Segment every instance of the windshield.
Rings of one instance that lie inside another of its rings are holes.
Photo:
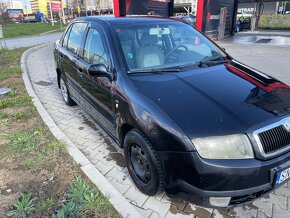
[[[122,49],[124,57],[130,72],[142,71],[148,71],[177,68],[179,69],[184,66],[201,66],[203,63],[212,61],[217,64],[221,61],[225,60],[226,54],[207,39],[192,27],[186,24],[179,22],[153,22],[144,23],[136,22],[134,23],[126,24],[124,23],[115,27],[114,28],[118,36]]]

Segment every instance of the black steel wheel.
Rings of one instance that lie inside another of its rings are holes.
[[[125,137],[124,144],[124,152],[128,170],[133,181],[139,190],[144,193],[151,196],[156,195],[158,192],[163,190],[164,179],[164,175],[160,160],[156,152],[151,144],[145,135],[139,131],[134,129],[129,131]]]

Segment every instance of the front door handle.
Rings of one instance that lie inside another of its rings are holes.
[[[79,76],[79,77],[83,77],[83,71],[80,67],[78,70],[77,68],[77,72]]]

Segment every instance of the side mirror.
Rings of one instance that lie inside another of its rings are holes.
[[[93,64],[88,67],[88,71],[87,69],[89,75],[95,77],[106,77],[110,75],[110,74],[107,70],[106,66],[103,64]]]

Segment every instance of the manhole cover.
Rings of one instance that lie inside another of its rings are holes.
[[[7,93],[11,92],[11,89],[9,88],[0,88],[0,96],[3,95],[7,94]]]
[[[53,83],[44,81],[41,81],[34,83],[41,86],[48,86],[53,85],[51,84]]]
[[[260,39],[255,42],[256,43],[267,43],[271,41],[273,39]]]

